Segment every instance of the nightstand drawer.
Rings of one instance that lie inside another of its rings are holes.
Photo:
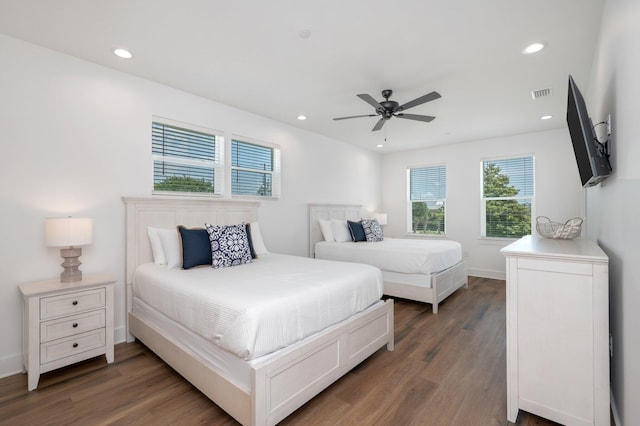
[[[60,359],[105,346],[105,328],[57,340],[42,344],[40,350],[40,365],[45,364]]]
[[[105,306],[105,288],[99,288],[93,290],[69,293],[57,296],[47,297],[40,298],[40,316],[41,320],[47,319],[103,307]]]
[[[42,322],[40,328],[40,342],[44,343],[53,340],[82,333],[100,328],[104,328],[106,323],[106,317],[104,308],[99,310],[67,317]]]

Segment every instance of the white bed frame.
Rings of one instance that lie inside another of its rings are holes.
[[[391,296],[432,304],[432,310],[435,315],[438,311],[438,306],[441,302],[458,289],[462,287],[468,288],[468,272],[467,263],[464,258],[461,262],[443,271],[429,275],[425,275],[425,282],[431,282],[429,287],[391,280],[383,270],[384,284],[384,294]],[[319,224],[318,219],[334,219],[358,221],[362,218],[362,205],[316,204],[309,204],[309,256],[315,258],[315,247],[316,243],[324,240]]]
[[[211,364],[174,338],[161,332],[155,325],[136,316],[132,311],[132,285],[134,272],[139,264],[153,261],[147,234],[147,226],[171,228],[179,224],[189,227],[202,227],[205,222],[216,224],[232,224],[257,221],[258,203],[206,199],[164,198],[139,198],[123,197],[126,208],[126,290],[128,341],[140,340],[192,384],[243,425],[275,425],[383,346],[390,351],[394,348],[393,300],[387,300],[306,339],[291,347],[282,349],[252,367],[250,392],[245,391],[229,380]]]

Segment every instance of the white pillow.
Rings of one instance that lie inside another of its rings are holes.
[[[323,236],[325,241],[335,241],[334,235],[332,229],[331,221],[330,220],[318,219],[318,220],[321,230]]]
[[[177,229],[158,229],[161,242],[164,254],[168,268],[181,268],[182,266],[181,250],[179,237]]]
[[[331,219],[331,226],[334,238],[336,242],[345,242],[352,241],[351,235],[347,225],[347,221],[343,220]]]
[[[264,243],[258,223],[259,222],[251,222],[250,225],[250,230],[253,248],[257,256],[262,256],[260,255],[268,254],[268,251]]]
[[[159,233],[161,229],[152,227],[148,227],[148,235],[152,251],[153,258],[155,264],[160,265],[166,265],[167,263],[166,257],[163,250],[162,244]]]

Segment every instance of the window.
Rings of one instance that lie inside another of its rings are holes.
[[[535,201],[534,174],[534,156],[527,157],[482,161],[482,236],[491,237],[519,238],[530,234]]]
[[[222,195],[224,186],[223,175],[223,137],[211,130],[201,128],[154,117],[152,124],[152,154],[154,166],[154,191],[158,192],[211,194]]]
[[[408,231],[410,232],[424,234],[445,234],[445,228],[446,180],[446,166],[441,165],[439,166],[433,166],[417,168],[410,168],[408,171],[409,203],[409,215],[411,227]]]
[[[280,151],[279,147],[261,142],[233,139],[231,144],[232,158],[231,178],[232,186],[232,194],[238,196],[279,197],[280,193]]]

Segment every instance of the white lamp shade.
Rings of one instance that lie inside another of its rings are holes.
[[[386,225],[387,223],[387,214],[385,213],[376,213],[375,215],[374,213],[374,218],[377,220],[380,225]]]
[[[76,218],[68,217],[66,218],[47,218],[45,222],[45,238],[47,246],[56,247],[76,247],[91,244],[93,237],[93,223],[91,218]]]

